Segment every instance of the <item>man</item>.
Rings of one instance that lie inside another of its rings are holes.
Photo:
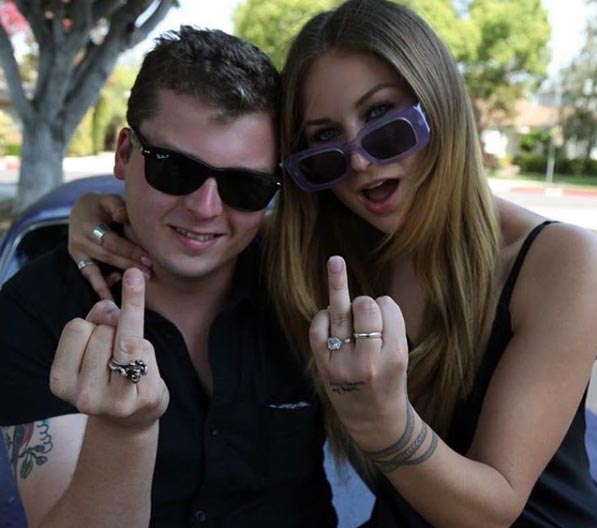
[[[154,266],[147,284],[140,270],[130,269],[124,274],[121,291],[111,291],[121,308],[107,300],[99,302],[62,247],[28,267],[6,284],[0,294],[2,368],[0,372],[0,419],[30,526],[80,527],[279,526],[335,526],[336,519],[322,465],[323,434],[319,409],[300,367],[294,363],[270,310],[259,275],[260,241],[254,240],[263,222],[265,208],[278,188],[275,130],[278,76],[270,61],[255,48],[225,33],[184,27],[179,32],[166,34],[146,57],[131,93],[127,116],[129,126],[120,132],[115,155],[115,177],[124,180],[129,223],[124,235],[145,247]]]

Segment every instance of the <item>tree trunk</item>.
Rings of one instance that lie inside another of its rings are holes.
[[[23,124],[23,143],[18,191],[13,210],[18,213],[29,204],[62,181],[62,160],[74,131],[87,111],[96,101],[101,88],[110,74],[120,54],[146,38],[177,0],[77,0],[49,1],[14,0],[22,15],[26,18],[37,45],[37,74],[34,88],[24,86],[9,33],[0,20],[0,59],[13,104]],[[101,42],[97,42],[96,29],[102,33]]]
[[[65,141],[62,136],[53,132],[51,125],[43,122],[39,122],[24,127],[21,159],[20,174],[17,197],[13,207],[15,213],[20,211],[61,182],[63,173],[62,162],[66,147]]]

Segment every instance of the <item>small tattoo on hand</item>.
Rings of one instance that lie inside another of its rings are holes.
[[[365,382],[359,381],[355,382],[330,383],[330,387],[332,392],[339,394],[349,392],[354,392],[360,390],[365,384]]]

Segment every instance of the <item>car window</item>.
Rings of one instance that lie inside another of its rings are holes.
[[[45,225],[38,226],[34,229],[25,234],[18,244],[7,266],[7,270],[4,280],[7,280],[29,262],[35,258],[51,250],[58,245],[61,241],[66,240],[69,226],[65,223]]]

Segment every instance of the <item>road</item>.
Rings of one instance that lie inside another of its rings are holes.
[[[490,185],[494,194],[538,213],[549,218],[582,226],[597,232],[597,189],[582,189],[551,186],[506,180],[490,179]]]

